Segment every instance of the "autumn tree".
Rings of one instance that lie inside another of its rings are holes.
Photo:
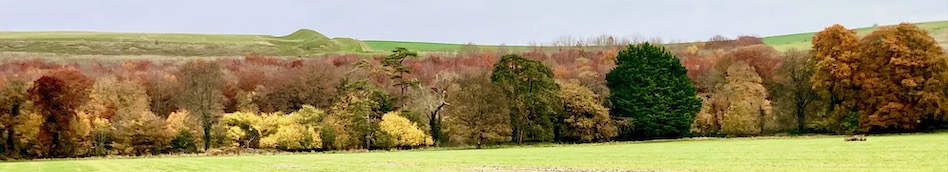
[[[36,110],[39,110],[44,122],[41,127],[38,140],[48,152],[50,157],[67,157],[75,155],[75,139],[79,139],[76,132],[72,131],[74,123],[78,118],[75,110],[88,99],[89,88],[93,86],[93,80],[87,77],[76,69],[68,68],[53,71],[34,81],[33,86],[28,90],[30,99],[34,102]]]
[[[97,80],[90,92],[90,100],[83,108],[85,114],[89,115],[93,129],[93,142],[96,154],[102,154],[103,148],[116,147],[121,154],[140,155],[146,153],[157,154],[164,150],[170,138],[165,129],[165,121],[150,111],[148,98],[145,88],[137,82],[119,80],[114,77],[105,77]],[[106,142],[111,140],[115,141],[114,145]],[[105,130],[114,130],[114,132]]]
[[[564,117],[561,131],[563,134],[563,140],[586,142],[608,140],[617,135],[618,130],[611,119],[609,114],[609,110],[598,103],[597,99],[597,95],[587,88],[575,83],[560,83],[560,91],[558,95],[563,102],[564,108]]]
[[[395,110],[392,100],[387,93],[369,83],[363,79],[349,79],[351,78],[360,78],[353,73],[351,76],[343,78],[336,90],[339,96],[336,101],[330,108],[329,113],[323,120],[324,125],[321,137],[326,148],[335,149],[365,148],[367,149],[372,147],[378,130],[378,123],[384,113]]]
[[[430,89],[418,89],[410,91],[410,98],[405,108],[412,111],[423,112],[427,112],[428,118],[427,120],[429,133],[437,146],[438,145],[443,144],[445,140],[443,134],[443,112],[450,104],[447,99],[448,95],[448,89],[459,76],[456,73],[443,72],[436,74],[435,79],[431,83],[424,85]]]
[[[515,54],[504,55],[495,65],[491,77],[493,82],[503,88],[503,92],[508,95],[508,99],[512,103],[510,117],[511,121],[513,136],[517,143],[521,143],[525,140],[530,141],[551,141],[554,137],[554,124],[557,117],[556,114],[562,106],[557,95],[559,89],[553,78],[553,73],[551,68],[538,61],[525,58]]]
[[[635,45],[630,45],[627,49],[620,52],[616,58],[616,67],[606,75],[607,85],[613,94],[608,98],[614,107],[610,110],[612,115],[630,120],[635,128],[632,133],[620,133],[620,137],[629,138],[679,137],[689,132],[689,129],[695,115],[699,110],[701,101],[696,97],[696,89],[686,75],[686,70],[675,56],[661,47],[647,43]]]
[[[21,122],[16,118],[23,114],[25,106],[26,108],[28,102],[27,87],[28,82],[18,79],[11,79],[3,82],[0,86],[0,125],[2,125],[5,132],[0,133],[3,139],[0,148],[0,154],[9,157],[16,157],[18,152],[16,145],[16,134],[15,136],[17,126],[19,126]]]
[[[378,140],[379,143],[386,143],[384,144],[380,144],[381,147],[413,147],[433,144],[431,137],[427,136],[424,131],[419,128],[416,123],[409,120],[396,111],[397,112],[390,112],[383,115],[381,121],[378,123],[381,134]]]
[[[453,142],[476,145],[479,149],[482,145],[499,142],[509,141],[511,134],[511,125],[510,104],[502,88],[491,83],[486,76],[476,76],[465,77],[458,80],[456,85],[451,87],[447,101],[455,103],[445,109],[446,127],[447,132]]]
[[[156,71],[150,73],[140,80],[142,86],[143,85],[149,98],[149,107],[152,112],[160,117],[167,118],[169,114],[179,109],[179,103],[176,101],[180,91],[178,82],[178,78],[171,73],[167,73],[162,71]]]
[[[797,132],[807,132],[809,117],[821,112],[821,99],[814,89],[810,79],[815,71],[816,61],[809,52],[793,49],[784,52],[784,59],[776,74],[776,84],[771,92],[774,93],[775,105],[775,114],[787,114],[795,119],[796,128]],[[780,117],[785,115],[776,115]]]
[[[288,115],[274,114],[264,115],[262,122],[267,124],[256,124],[257,127],[264,126],[259,130],[263,138],[260,142],[260,147],[274,148],[293,151],[318,149],[323,147],[323,141],[321,136],[321,120],[326,114],[325,112],[308,105],[304,105],[301,109]]]
[[[182,92],[178,101],[182,107],[195,117],[197,117],[203,131],[204,149],[210,148],[211,140],[211,129],[218,119],[222,111],[221,102],[221,89],[223,82],[222,78],[223,74],[218,63],[200,60],[195,60],[182,65],[177,75],[180,78],[179,83],[181,84]]]
[[[943,90],[948,80],[944,75],[948,70],[943,49],[939,47],[936,41],[925,31],[912,24],[904,23],[895,26],[882,27],[866,36],[859,43],[858,48],[859,52],[856,56],[860,63],[855,70],[854,83],[859,89],[855,96],[859,117],[859,130],[872,132],[912,130],[916,129],[921,121],[945,121],[948,110],[948,101]]]
[[[842,26],[838,24],[828,27],[814,35],[812,43],[812,50],[814,61],[816,61],[816,66],[815,71],[811,79],[814,88],[821,97],[827,101],[828,111],[825,116],[820,117],[823,124],[824,128],[841,133],[854,130],[856,126],[855,121],[855,111],[856,100],[853,99],[858,89],[854,77],[860,65],[857,55],[857,50],[858,38],[854,30],[848,30]]]
[[[196,138],[193,138],[198,135],[197,128],[199,128],[197,124],[196,117],[192,117],[185,109],[181,111],[173,112],[165,119],[166,123],[166,132],[171,134],[171,152],[186,152],[188,153],[197,152]]]
[[[219,122],[226,130],[226,134],[228,143],[230,147],[251,148],[258,148],[262,137],[258,125],[263,119],[259,116],[251,112],[236,112],[234,113],[227,113],[222,116]]]
[[[768,126],[772,126],[774,120],[770,103],[767,99],[767,90],[762,84],[762,79],[748,64],[742,61],[731,65],[727,72],[726,82],[727,81],[721,94],[724,94],[731,103],[721,120],[721,133],[732,135],[757,135],[763,133]]]

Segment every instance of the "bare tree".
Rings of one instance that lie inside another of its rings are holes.
[[[204,149],[207,150],[210,146],[211,128],[217,121],[222,110],[221,103],[222,96],[221,89],[223,82],[222,78],[223,74],[220,67],[217,63],[200,60],[196,60],[188,63],[182,66],[178,74],[182,90],[178,102],[180,102],[182,107],[186,109],[197,117],[202,126],[203,130]]]

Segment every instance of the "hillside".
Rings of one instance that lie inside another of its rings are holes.
[[[782,35],[763,37],[763,41],[767,44],[779,50],[784,50],[792,48],[801,49],[809,49],[811,39],[816,32],[810,32],[808,33],[802,33]],[[943,47],[948,47],[948,21],[934,21],[932,22],[926,22],[916,23],[917,26],[928,31],[931,36]],[[874,27],[870,27],[856,28],[857,34],[860,36],[864,36],[879,28],[876,26]],[[852,26],[848,26],[846,27],[852,28]]]
[[[365,52],[365,45],[357,40],[349,38],[329,38],[313,30],[302,29],[286,36],[218,34],[186,34],[164,33],[121,33],[99,32],[0,32],[0,51],[7,52],[25,52],[48,53],[101,55],[165,55],[188,56],[211,56],[257,54],[296,56],[297,55],[309,55],[325,53],[360,53]]]
[[[222,34],[142,33],[86,32],[0,32],[0,52],[53,53],[75,55],[159,55],[182,56],[229,56],[251,54],[258,54],[288,56],[302,56],[332,53],[384,53],[396,47],[404,47],[415,51],[428,52],[463,51],[471,46],[463,44],[377,40],[362,41],[350,38],[330,38],[314,30],[301,29],[285,36]],[[802,33],[762,37],[765,43],[779,50],[794,48],[801,49],[809,49],[811,39],[815,32]],[[926,30],[944,47],[948,47],[948,21],[935,21],[916,24]],[[870,33],[879,27],[866,27],[855,29],[860,36]],[[481,49],[500,49],[500,45],[476,45]],[[529,46],[504,46],[510,50],[527,50]]]

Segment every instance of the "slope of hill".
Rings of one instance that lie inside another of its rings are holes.
[[[801,49],[810,49],[810,42],[815,32],[810,32],[808,33],[802,33],[782,35],[764,37],[763,41],[767,44],[779,50],[784,50],[792,48]],[[948,21],[934,21],[932,22],[928,22],[916,23],[917,26],[928,31],[931,36],[943,47],[948,47]],[[874,27],[867,27],[855,29],[858,35],[862,36],[866,35],[879,28],[876,26]]]
[[[330,38],[313,30],[301,29],[285,36],[224,34],[188,34],[166,33],[123,33],[101,32],[0,32],[0,52],[53,53],[75,55],[160,55],[183,56],[225,56],[253,54],[288,56],[302,56],[332,53],[385,53],[396,47],[403,47],[420,52],[448,52],[463,51],[467,48],[475,47],[481,49],[500,49],[499,45],[481,45],[471,46],[464,44],[375,40],[364,41],[348,38]],[[763,37],[763,42],[779,50],[794,49],[809,49],[811,39],[815,32]],[[935,21],[916,24],[926,30],[942,47],[948,47],[948,21]],[[857,33],[861,36],[869,33],[879,27],[856,28]],[[504,46],[509,50],[527,50],[529,46]]]
[[[0,32],[0,51],[13,52],[57,53],[66,54],[115,55],[157,55],[200,56],[240,55],[247,54],[288,55],[309,55],[325,53],[360,53],[365,52],[365,46],[360,41],[348,38],[329,38],[313,30],[301,29],[289,35],[280,37],[265,35],[204,34],[147,33],[76,32]]]

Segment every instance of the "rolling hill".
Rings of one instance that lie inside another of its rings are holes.
[[[817,32],[810,32],[808,33],[802,33],[782,35],[763,37],[764,43],[774,47],[775,49],[782,50],[786,50],[791,48],[802,49],[810,49],[810,42],[813,36]],[[931,36],[943,47],[948,47],[948,21],[934,21],[932,22],[926,22],[916,23],[917,26],[928,31]],[[872,27],[855,28],[859,36],[864,36],[879,28],[878,26]]]
[[[283,56],[304,56],[335,53],[353,53],[357,54],[374,53],[384,53],[396,47],[403,47],[420,52],[446,52],[463,51],[469,45],[463,44],[377,40],[362,41],[350,38],[330,38],[314,30],[301,29],[285,36],[224,34],[189,34],[167,33],[125,33],[103,32],[0,32],[0,52],[50,53],[80,55],[160,55],[183,56],[227,56],[251,54],[259,54]],[[809,49],[811,39],[815,32],[762,37],[764,42],[779,50],[795,49]],[[948,47],[948,20],[917,23],[919,27],[928,31],[942,47]],[[857,33],[862,37],[879,27],[856,28]],[[476,45],[482,49],[499,49],[500,45]],[[526,50],[529,46],[505,46],[511,50]]]
[[[327,53],[361,53],[366,52],[366,46],[360,41],[349,38],[329,38],[313,30],[302,29],[285,36],[216,34],[187,34],[165,33],[121,33],[99,32],[0,32],[0,51],[11,52],[26,52],[72,54],[113,55],[164,55],[187,56],[210,56],[256,54],[294,56]]]

